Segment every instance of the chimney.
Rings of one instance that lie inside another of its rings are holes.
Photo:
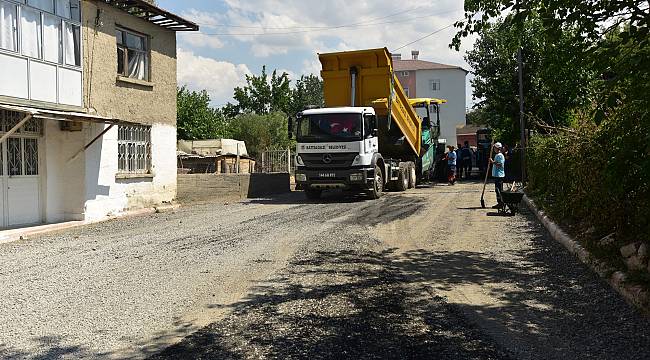
[[[412,50],[411,55],[412,53],[412,59],[414,60],[418,60],[419,54],[419,50]]]
[[[401,53],[397,54],[391,54],[391,57],[393,61],[400,60],[401,60]]]

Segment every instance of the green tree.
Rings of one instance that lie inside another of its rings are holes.
[[[487,114],[485,110],[481,108],[470,109],[466,114],[466,123],[470,125],[480,126],[484,126],[488,123]]]
[[[626,36],[633,39],[637,43],[648,42],[648,24],[650,17],[648,0],[620,0],[616,1],[602,0],[583,1],[579,0],[495,0],[491,1],[471,0],[464,0],[464,7],[465,11],[464,20],[458,21],[455,25],[459,30],[453,40],[451,45],[458,48],[462,39],[472,33],[479,33],[492,22],[494,18],[510,13],[506,18],[508,25],[521,28],[524,23],[531,17],[538,17],[544,20],[544,31],[548,37],[559,37],[565,29],[570,28],[577,30],[573,33],[575,37],[589,40],[595,44],[599,43],[610,30],[617,28],[624,24],[631,25],[625,30]]]
[[[263,115],[250,113],[240,114],[231,120],[231,130],[234,139],[245,141],[248,151],[251,156],[256,157],[263,151],[269,149],[285,149],[293,145],[287,134],[288,121],[285,114],[281,112],[275,112]]]
[[[228,126],[227,121],[220,110],[210,107],[210,98],[205,89],[199,92],[195,91],[190,91],[184,86],[177,89],[177,135],[179,139],[190,140],[195,140],[228,137]]]
[[[292,116],[299,112],[311,107],[324,107],[323,84],[321,79],[315,75],[311,74],[306,76],[302,75],[296,82],[295,88],[291,90],[291,98],[288,110],[288,115]]]
[[[474,96],[478,101],[476,107],[482,109],[485,122],[494,128],[501,130],[507,141],[515,141],[519,136],[519,106],[518,91],[517,52],[520,42],[526,44],[522,51],[524,61],[524,88],[526,111],[530,116],[544,119],[552,125],[568,125],[572,110],[589,102],[588,92],[594,75],[581,56],[585,44],[577,43],[569,31],[551,42],[543,34],[542,20],[537,17],[530,17],[520,29],[510,26],[502,19],[483,27],[473,49],[467,52],[466,59],[474,70],[475,78],[471,81],[474,88]]]
[[[630,101],[647,101],[647,82],[650,65],[647,50],[650,39],[649,33],[650,7],[649,1],[631,0],[610,1],[606,0],[583,1],[579,0],[497,0],[493,1],[465,0],[464,4],[465,12],[464,19],[455,24],[458,30],[450,46],[458,49],[462,39],[472,33],[481,33],[492,26],[492,22],[503,13],[510,14],[504,18],[504,24],[522,32],[527,22],[534,18],[540,18],[543,25],[540,30],[547,43],[552,43],[570,35],[573,41],[562,41],[566,44],[580,44],[580,48],[569,47],[585,61],[585,67],[599,74],[602,80],[594,93],[593,103],[597,112],[594,120],[599,123],[613,107],[621,104],[620,100],[625,97]],[[526,41],[522,41],[523,49],[529,45]]]
[[[262,115],[280,111],[287,113],[291,95],[290,86],[290,81],[286,72],[279,75],[275,69],[269,79],[267,75],[266,70],[266,66],[262,66],[262,71],[260,75],[247,75],[246,78],[247,85],[234,88],[234,96],[235,104],[229,103],[222,109],[227,117],[233,117],[243,113],[253,113]]]

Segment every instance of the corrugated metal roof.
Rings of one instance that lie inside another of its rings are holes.
[[[482,125],[475,125],[467,124],[469,125],[457,126],[456,129],[456,133],[457,135],[464,134],[476,134],[477,131],[486,127]]]
[[[145,0],[103,0],[103,1],[124,11],[132,15],[159,26],[174,31],[199,31],[199,26],[195,23],[163,9]]]

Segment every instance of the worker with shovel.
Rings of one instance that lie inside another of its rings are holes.
[[[496,142],[493,147],[493,149],[496,155],[495,155],[494,159],[490,158],[489,161],[492,166],[492,176],[494,179],[496,196],[497,200],[497,204],[491,208],[496,209],[502,207],[502,198],[501,194],[503,191],[503,184],[505,176],[505,157],[502,151],[502,145],[500,142]]]

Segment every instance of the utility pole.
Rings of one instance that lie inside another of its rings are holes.
[[[519,91],[519,109],[521,145],[521,167],[522,185],[525,181],[526,175],[526,169],[525,165],[526,161],[526,146],[525,125],[524,112],[523,77],[523,72],[522,49],[519,44],[517,53],[518,69]]]
[[[522,49],[522,39],[521,39],[524,29],[520,24],[519,31],[519,37],[517,53],[518,72],[519,92],[519,109],[520,131],[521,155],[521,168],[522,186],[525,182],[526,176],[526,169],[525,165],[526,161],[526,141],[525,130],[524,107],[523,80],[523,72]],[[516,8],[517,14],[519,14],[520,8],[519,0],[516,0]]]

